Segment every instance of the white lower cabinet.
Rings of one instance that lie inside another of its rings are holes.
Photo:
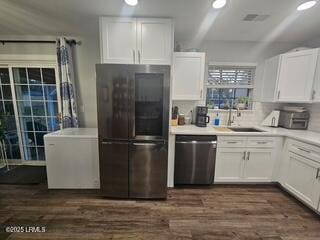
[[[245,162],[243,179],[246,181],[259,182],[268,182],[272,180],[273,170],[274,168],[275,158],[273,149],[267,149],[261,148],[263,149],[255,148],[248,148],[246,154],[246,158]]]
[[[260,182],[271,182],[273,179],[273,171],[276,157],[274,153],[275,151],[273,146],[274,140],[273,138],[266,138],[242,137],[242,144],[238,144],[239,147],[235,147],[235,142],[240,139],[236,138],[234,140],[230,137],[222,137],[218,140],[218,144],[215,173],[215,183],[229,183]],[[257,146],[261,145],[261,147],[252,148],[247,146],[255,146],[255,143]],[[260,144],[263,143],[267,142],[269,144]]]
[[[295,196],[316,210],[319,210],[320,190],[320,163],[314,161],[307,158],[301,156],[295,153],[289,152],[285,166],[286,174],[283,181],[282,185],[290,192]]]
[[[217,154],[217,158],[215,170],[215,182],[234,182],[241,181],[243,173],[243,167],[245,151],[241,149],[233,148],[235,149],[229,148],[219,148]]]

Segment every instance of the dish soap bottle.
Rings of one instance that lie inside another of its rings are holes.
[[[220,124],[219,112],[218,114],[217,112],[216,117],[214,120],[214,126],[219,126]]]

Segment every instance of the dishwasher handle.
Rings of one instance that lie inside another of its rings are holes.
[[[193,140],[195,141],[176,141],[176,144],[207,144],[214,145],[216,148],[217,144],[217,141],[199,141]]]

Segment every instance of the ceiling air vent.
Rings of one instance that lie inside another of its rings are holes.
[[[250,14],[246,15],[243,19],[243,21],[251,21],[260,22],[265,21],[268,17],[269,19],[270,15],[263,15],[253,14]]]

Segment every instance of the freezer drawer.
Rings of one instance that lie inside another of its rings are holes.
[[[157,142],[147,143],[143,142],[139,143],[133,143],[130,145],[129,164],[129,197],[132,198],[166,198],[167,190],[167,143],[163,142]]]
[[[126,142],[102,142],[99,147],[100,147],[100,176],[101,194],[106,197],[117,198],[128,198],[128,154],[129,144]]]
[[[174,180],[175,184],[212,184],[214,180],[214,176],[216,155],[216,148],[217,144],[216,140],[216,136],[178,136],[176,140],[175,151],[175,165]]]

